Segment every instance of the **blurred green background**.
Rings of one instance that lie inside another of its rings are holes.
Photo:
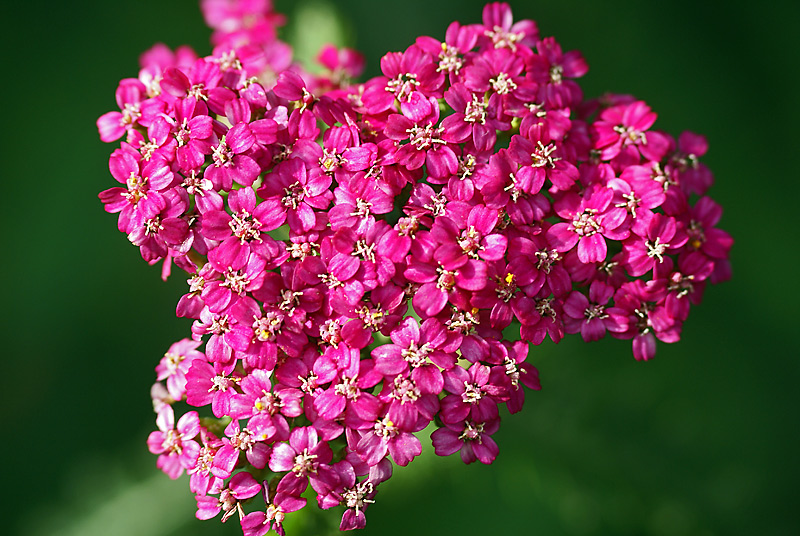
[[[536,20],[543,35],[554,35],[566,49],[581,49],[591,68],[581,85],[589,96],[611,91],[637,94],[660,114],[656,127],[677,135],[686,128],[708,136],[712,148],[704,159],[718,179],[710,194],[726,207],[722,226],[735,236],[733,281],[708,290],[704,303],[692,313],[679,344],[660,346],[654,362],[635,363],[627,343],[607,340],[587,346],[576,338],[534,349],[529,359],[540,369],[544,390],[529,394],[524,412],[506,420],[496,437],[502,452],[493,466],[464,466],[457,457],[423,456],[384,485],[369,512],[367,534],[503,534],[511,532],[552,535],[787,535],[800,533],[798,514],[800,370],[796,330],[798,241],[796,233],[798,89],[796,26],[800,9],[767,2],[619,1],[613,3],[566,1],[515,3],[514,16]],[[200,535],[240,533],[237,523],[196,522],[186,480],[172,482],[157,470],[144,442],[154,425],[148,393],[158,359],[174,341],[188,334],[188,322],[174,317],[174,306],[186,283],[179,274],[166,284],[116,229],[116,217],[104,213],[96,193],[115,184],[106,167],[112,146],[99,142],[94,120],[113,108],[117,80],[137,74],[137,55],[157,41],[193,45],[201,55],[208,53],[208,34],[195,1],[71,2],[56,3],[33,0],[4,6],[2,99],[6,124],[2,131],[2,216],[3,441],[3,533],[25,535]],[[367,54],[369,75],[377,74],[382,53],[406,48],[418,34],[442,38],[449,21],[479,22],[482,2],[408,0],[394,4],[363,0],[339,1],[293,32],[299,37],[326,34],[319,20],[345,19],[344,39]],[[328,533],[339,517],[331,511],[326,518],[306,517],[288,522],[290,536]],[[278,1],[279,12],[309,11],[307,2]]]

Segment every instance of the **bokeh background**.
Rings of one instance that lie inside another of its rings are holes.
[[[529,394],[525,411],[505,420],[497,438],[502,452],[493,466],[463,465],[457,457],[437,458],[429,451],[386,483],[368,513],[366,535],[403,534],[689,535],[800,534],[798,480],[800,369],[798,346],[797,128],[798,118],[797,3],[665,1],[515,2],[515,18],[535,18],[543,35],[554,35],[567,49],[581,49],[591,70],[581,82],[587,96],[609,91],[634,93],[660,114],[655,127],[677,134],[686,128],[708,136],[712,148],[704,159],[718,179],[711,193],[725,208],[722,227],[734,235],[733,280],[708,290],[704,303],[692,313],[679,344],[660,346],[654,362],[635,363],[627,343],[608,339],[588,346],[576,338],[534,349],[529,359],[540,369],[544,390]],[[144,441],[154,426],[148,393],[157,361],[172,342],[188,334],[188,322],[174,317],[174,306],[186,283],[178,274],[166,284],[116,229],[116,217],[104,213],[96,193],[113,185],[106,161],[113,146],[99,142],[94,119],[113,108],[117,80],[136,75],[138,54],[156,42],[193,45],[202,56],[209,52],[208,35],[195,0],[161,0],[58,2],[32,0],[4,5],[1,155],[2,280],[2,533],[14,535],[145,536],[239,534],[237,523],[196,522],[186,480],[171,481],[158,471]],[[355,0],[328,3],[279,0],[276,8],[300,21],[283,34],[303,40],[328,35],[337,16],[346,22],[335,35],[366,53],[369,75],[378,74],[378,59],[387,51],[402,50],[418,35],[442,37],[449,21],[479,22],[482,2],[470,0],[407,0],[395,3]],[[332,513],[289,520],[290,536],[328,534],[339,519]]]

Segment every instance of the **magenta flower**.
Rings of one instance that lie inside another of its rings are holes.
[[[545,182],[546,174],[537,172],[533,166],[525,166],[521,167],[511,158],[506,150],[502,150],[491,156],[488,165],[481,170],[478,180],[480,192],[484,197],[487,207],[498,209],[504,208],[515,223],[522,225],[531,223],[536,219],[543,219],[548,209],[537,202],[539,198],[532,197],[538,194]]]
[[[563,310],[562,301],[548,295],[543,297],[541,293],[532,300],[525,300],[520,302],[519,306],[521,310],[520,319],[521,323],[520,332],[520,338],[536,345],[541,344],[545,337],[549,336],[553,342],[558,343],[563,337],[564,333]]]
[[[275,41],[275,27],[284,24],[284,17],[272,11],[272,2],[265,0],[234,1],[230,0],[202,0],[200,5],[206,24],[215,30],[211,40],[214,44],[240,42],[245,42],[260,45],[270,44]]]
[[[242,511],[241,503],[260,493],[261,487],[255,480],[250,473],[244,471],[238,473],[231,478],[227,486],[219,491],[219,498],[203,495],[196,495],[197,507],[196,517],[202,520],[211,519],[224,510],[222,521],[224,522],[235,513]]]
[[[182,217],[187,210],[188,202],[184,191],[178,187],[163,192],[162,199],[164,206],[159,212],[149,217],[142,213],[142,221],[131,225],[128,238],[131,243],[139,247],[143,259],[151,263],[168,256],[172,250],[178,254],[185,253],[183,243],[189,238],[189,225]]]
[[[449,393],[441,400],[442,408],[441,416],[444,423],[452,423],[462,421],[468,418],[481,422],[493,420],[498,418],[498,403],[507,398],[507,394],[502,385],[496,385],[490,382],[490,368],[479,363],[475,363],[467,370],[461,367],[455,367],[444,372],[444,388]]]
[[[509,110],[510,114],[517,116],[522,115],[522,119],[520,123],[520,134],[529,140],[564,140],[565,136],[573,128],[569,109],[547,109],[541,102],[530,102],[516,110]]]
[[[190,476],[190,490],[197,495],[204,495],[216,493],[224,487],[224,479],[229,477],[234,465],[230,464],[221,471],[215,466],[216,456],[218,449],[224,445],[217,437],[201,427],[200,435],[201,446],[194,466],[186,471]],[[218,511],[211,516],[215,516]]]
[[[363,55],[357,51],[349,48],[344,48],[338,49],[333,45],[324,45],[317,56],[317,62],[330,71],[329,85],[334,86],[348,86],[350,81],[358,77],[363,71],[365,67],[365,59]]]
[[[499,427],[500,421],[498,419],[493,421],[476,423],[471,421],[463,421],[451,424],[445,423],[445,426],[434,431],[431,436],[436,454],[442,456],[447,456],[459,451],[464,463],[469,464],[477,460],[485,464],[491,464],[499,453],[499,448],[491,436]]]
[[[562,157],[558,142],[544,143],[549,140],[540,140],[532,141],[517,135],[512,137],[508,152],[511,159],[523,166],[520,175],[523,170],[530,169],[530,178],[525,177],[520,179],[536,186],[529,187],[528,193],[537,193],[546,179],[552,183],[551,192],[566,191],[570,189],[579,176],[576,166]]]
[[[519,307],[520,300],[528,299],[520,289],[517,276],[502,262],[490,263],[487,276],[488,282],[485,288],[475,293],[469,303],[480,309],[489,310],[489,319],[493,328],[502,329],[510,325],[514,318],[519,316],[523,309]]]
[[[533,86],[526,80],[521,75],[525,67],[523,58],[506,48],[500,48],[488,51],[478,56],[472,64],[465,69],[464,84],[470,91],[481,94],[490,92],[489,105],[496,113],[497,117],[502,117],[504,100],[514,97],[518,91],[525,96],[529,95]]]
[[[449,301],[455,305],[465,306],[468,301],[467,292],[481,290],[486,284],[487,265],[481,260],[466,256],[457,244],[452,244],[439,254],[447,265],[433,258],[440,248],[432,233],[417,238],[417,244],[422,244],[423,240],[427,241],[428,248],[424,249],[420,247],[418,251],[413,251],[404,274],[408,280],[421,285],[413,297],[412,303],[415,310],[426,317],[438,314]],[[477,233],[475,236],[466,236],[465,246],[468,251],[475,253],[480,243],[480,238]],[[447,240],[455,240],[457,231],[455,223],[445,224],[449,231],[443,229],[440,236]],[[505,248],[501,240],[497,240],[493,249],[493,253]],[[474,244],[474,237],[478,237],[478,244]]]
[[[650,218],[646,228],[646,234],[641,237],[633,235],[623,242],[623,254],[622,258],[626,268],[631,275],[636,276],[642,275],[652,269],[655,265],[663,262],[666,255],[677,251],[687,242],[688,238],[683,230],[679,228],[675,219],[661,214],[654,214]]]
[[[656,120],[657,115],[642,101],[616,106],[607,109],[602,112],[598,121],[594,123],[593,131],[594,139],[594,148],[601,151],[601,159],[610,160],[616,157],[625,147],[636,147],[644,158],[658,162],[665,156],[669,146],[668,139],[662,133],[649,130]]]
[[[509,398],[506,403],[510,413],[516,413],[522,410],[526,391],[520,387],[523,385],[533,390],[541,390],[541,385],[538,371],[532,364],[525,362],[529,349],[529,345],[523,341],[518,341],[512,344],[504,343],[506,351],[503,358],[502,367],[493,367],[491,372],[493,383],[499,384],[506,381]],[[501,374],[505,377],[497,378]]]
[[[220,449],[215,459],[215,467],[220,467],[227,464],[234,465],[240,453],[244,453],[246,461],[256,469],[264,469],[267,465],[271,451],[271,447],[267,442],[274,440],[280,441],[288,436],[288,429],[275,429],[271,435],[262,434],[257,436],[254,432],[247,427],[242,428],[237,420],[232,420],[224,430],[226,436],[222,438],[223,445]]]
[[[474,94],[462,84],[458,84],[451,87],[444,95],[446,101],[455,112],[443,120],[441,125],[444,130],[444,139],[449,142],[459,143],[469,139],[478,151],[486,151],[494,146],[496,139],[496,131],[506,125],[490,115],[489,104],[482,95]]]
[[[227,133],[222,136],[218,144],[211,147],[213,163],[205,170],[205,177],[212,181],[215,188],[225,191],[230,191],[234,182],[243,186],[251,186],[262,170],[253,158],[245,154],[256,142],[256,138],[246,123],[242,122],[232,127]]]
[[[421,455],[422,449],[419,439],[412,433],[423,429],[427,422],[417,422],[413,428],[402,427],[387,416],[376,421],[371,429],[367,430],[355,446],[354,450],[368,466],[375,466],[389,454],[392,458],[393,462],[401,466],[406,466],[417,456]]]
[[[364,348],[372,342],[374,333],[379,332],[386,335],[396,327],[407,310],[405,303],[405,294],[401,288],[393,285],[388,285],[371,292],[369,299],[363,299],[354,304],[337,299],[334,308],[344,316],[340,319],[344,324],[339,333],[343,341],[353,348],[358,349]],[[347,318],[352,318],[348,322]]]
[[[355,349],[351,349],[342,344],[330,353],[347,354],[348,364],[344,366],[337,362],[338,377],[330,383],[328,388],[320,392],[314,399],[314,408],[322,419],[334,421],[344,417],[346,423],[350,425],[359,424],[375,421],[381,408],[379,401],[375,396],[367,391],[381,378],[370,370],[370,361],[359,362],[358,358],[360,353]]]
[[[230,264],[227,259],[216,257],[212,252],[208,253],[210,262],[217,272],[212,279],[207,279],[201,294],[202,298],[209,310],[215,313],[224,313],[241,298],[245,297],[247,293],[260,288],[266,275],[265,270],[266,263],[263,258],[253,253],[245,257],[234,258]]]
[[[218,263],[231,265],[236,262],[248,257],[251,251],[257,254],[265,260],[270,261],[280,254],[280,248],[266,232],[276,228],[281,224],[276,222],[274,213],[270,213],[267,205],[263,203],[257,205],[255,194],[252,189],[243,188],[231,192],[228,196],[228,202],[232,215],[221,209],[206,211],[202,218],[202,233],[206,238],[222,242],[214,251]]]
[[[386,135],[391,139],[398,141],[408,141],[398,148],[395,157],[398,163],[412,170],[418,169],[425,165],[430,175],[436,178],[448,177],[458,171],[458,160],[456,154],[445,139],[444,126],[434,127],[439,118],[438,105],[433,109],[431,116],[419,121],[414,121],[403,115],[394,114],[389,117],[386,128]],[[431,107],[436,103],[436,99],[431,98]]]
[[[276,473],[287,472],[279,484],[279,489],[297,495],[303,492],[309,482],[314,490],[321,494],[333,488],[338,482],[338,477],[329,465],[332,459],[332,451],[326,442],[321,442],[314,428],[307,427],[293,429],[288,443],[284,442],[278,443],[273,449],[268,468]]]
[[[377,250],[383,235],[389,231],[388,225],[384,221],[378,222],[373,221],[367,224],[361,233],[356,233],[351,227],[344,227],[339,229],[332,238],[332,243],[340,255],[347,255],[350,263],[356,262],[358,266],[355,277],[361,280],[366,289],[373,289],[380,287],[386,287],[396,273],[394,261],[379,254]]]
[[[145,127],[149,126],[154,117],[163,111],[165,103],[147,99],[146,88],[140,80],[131,78],[121,80],[116,91],[116,102],[121,111],[112,111],[102,115],[97,121],[97,125],[101,140],[105,142],[112,142],[127,134],[129,138],[135,132],[135,128],[140,125]]]
[[[276,83],[273,89],[275,95],[297,103],[301,111],[304,111],[315,103],[317,99],[308,91],[306,84],[302,77],[291,71],[285,71],[280,74]]]
[[[110,213],[120,213],[118,227],[121,232],[129,233],[146,220],[156,216],[165,206],[165,201],[159,192],[170,186],[175,178],[167,163],[159,159],[155,159],[142,163],[139,159],[139,154],[124,147],[114,152],[109,161],[109,168],[113,177],[120,183],[125,185],[125,188],[118,187],[109,189],[98,195],[105,206],[105,210]]]
[[[376,370],[387,376],[405,375],[411,370],[411,377],[422,393],[440,393],[445,383],[440,369],[449,370],[455,366],[455,356],[438,349],[446,340],[446,335],[441,325],[436,319],[428,319],[420,326],[415,319],[407,317],[402,324],[393,330],[390,336],[393,344],[382,345],[372,351]]]
[[[185,469],[193,468],[201,447],[193,439],[200,433],[199,417],[196,411],[188,412],[179,419],[176,426],[174,419],[174,413],[171,406],[165,406],[159,414],[157,419],[158,431],[151,432],[147,441],[150,452],[159,455],[157,466],[165,472],[171,479],[177,479]]]
[[[203,335],[212,334],[206,344],[206,355],[209,361],[216,363],[230,363],[232,356],[231,340],[233,328],[235,321],[227,314],[221,314],[213,313],[207,306],[203,305],[199,314],[199,319],[194,322],[192,326],[193,339],[200,340]],[[200,297],[197,301],[203,301]]]
[[[148,132],[158,146],[163,146],[166,141],[166,136],[171,134],[177,144],[176,153],[176,159],[182,171],[187,174],[199,169],[203,165],[206,155],[211,152],[211,141],[213,133],[213,120],[208,114],[208,110],[204,102],[198,102],[196,98],[191,97],[177,102],[176,104],[175,119],[162,115]]]
[[[679,175],[679,181],[683,190],[690,194],[704,195],[713,183],[713,173],[699,160],[708,150],[708,142],[704,137],[685,130],[678,139],[678,151],[670,158],[676,165]]]
[[[442,73],[447,73],[448,79],[451,85],[457,83],[466,59],[465,54],[474,48],[479,37],[479,27],[475,25],[462,26],[458,22],[453,22],[447,28],[444,42],[427,36],[417,37],[416,44],[428,54],[438,59],[435,70]],[[436,90],[441,89],[436,86]]]
[[[641,280],[635,280],[624,284],[617,290],[614,297],[615,305],[626,319],[625,329],[613,334],[614,337],[622,339],[633,339],[633,355],[638,360],[648,360],[654,358],[656,351],[656,338],[665,342],[674,342],[678,340],[682,324],[669,316],[664,306],[654,305],[653,300],[653,289],[647,289]]]
[[[689,219],[686,231],[689,237],[688,245],[691,249],[699,251],[711,259],[727,259],[733,240],[731,236],[723,230],[716,228],[722,214],[722,207],[708,197],[701,197],[688,215]]]
[[[292,228],[300,229],[304,232],[311,230],[317,221],[314,215],[314,209],[323,210],[329,205],[333,195],[328,190],[332,180],[324,173],[308,170],[301,159],[291,159],[276,166],[269,179],[257,191],[258,195],[264,199],[265,213],[269,215],[270,227],[275,228],[287,221]]]
[[[550,108],[569,108],[574,106],[582,100],[582,91],[576,82],[571,79],[583,77],[588,71],[588,66],[579,51],[563,52],[559,43],[552,37],[546,37],[535,45],[540,54],[527,57],[532,79],[539,83],[538,96],[538,101],[543,102]]]
[[[358,482],[354,464],[347,460],[343,460],[333,465],[333,467],[339,478],[339,484],[330,493],[320,496],[319,503],[321,508],[326,509],[341,505],[347,508],[341,517],[340,530],[352,530],[366,527],[366,518],[364,512],[368,505],[374,503],[375,485],[388,476],[378,475],[384,472],[380,469],[382,464],[374,466],[368,470],[371,477]],[[358,460],[356,464],[364,464]],[[372,480],[374,472],[375,482]]]
[[[313,313],[319,311],[323,304],[324,296],[322,289],[317,286],[308,285],[297,273],[298,263],[283,263],[280,269],[280,274],[268,273],[265,277],[262,286],[253,292],[253,297],[266,304],[273,304],[294,322],[301,325]]]
[[[223,76],[219,65],[215,62],[209,61],[204,58],[199,58],[190,65],[185,71],[181,68],[169,67],[163,71],[160,86],[163,92],[179,99],[194,99],[201,100],[222,111],[220,106],[215,107],[214,103],[220,103],[217,99],[228,92],[218,86]]]
[[[495,231],[499,216],[496,210],[477,204],[470,209],[465,221],[460,224],[452,219],[445,216],[437,218],[431,229],[432,236],[441,244],[434,253],[434,257],[442,266],[452,269],[462,266],[471,259],[489,261],[495,261],[501,259],[505,253],[508,239],[502,234]]]
[[[393,197],[376,187],[375,183],[362,174],[355,174],[346,185],[340,185],[334,192],[335,204],[328,213],[332,229],[351,228],[358,233],[363,233],[370,224],[375,223],[375,215],[386,214],[393,209]]]
[[[577,245],[578,257],[584,263],[604,261],[607,254],[607,245],[605,239],[618,240],[625,238],[630,233],[625,229],[620,228],[625,218],[625,211],[621,208],[611,206],[613,191],[606,188],[599,188],[586,197],[568,194],[555,207],[559,216],[572,222],[555,223],[547,232],[547,236],[558,252],[568,251]]]
[[[514,238],[509,245],[509,254],[508,273],[514,275],[514,283],[523,289],[527,296],[534,297],[543,289],[557,297],[561,297],[567,294],[572,287],[572,279],[564,265],[564,258],[552,244],[547,233],[543,233],[535,236]]]
[[[286,535],[282,525],[285,519],[285,515],[298,510],[305,506],[307,500],[290,493],[276,492],[271,501],[269,498],[267,487],[266,481],[264,484],[264,500],[267,505],[265,512],[256,511],[242,517],[240,521],[244,536],[262,536],[271,530],[282,536]]]
[[[230,414],[231,400],[236,393],[235,385],[240,381],[240,377],[233,375],[218,365],[213,367],[202,359],[194,359],[186,375],[187,379],[187,403],[192,406],[199,407],[211,404],[214,415],[218,417]]]
[[[526,20],[514,22],[511,8],[507,3],[493,2],[484,6],[482,13],[482,21],[485,28],[484,36],[488,37],[495,48],[508,48],[515,52],[517,46],[524,46],[531,50],[539,38],[539,31],[534,21]]]
[[[700,304],[707,280],[714,273],[715,264],[699,252],[693,251],[678,256],[677,268],[670,258],[654,268],[654,279],[648,283],[652,293],[657,296],[666,295],[663,299],[666,312],[669,317],[680,322],[686,321],[690,310],[690,305]]]
[[[419,46],[413,45],[403,53],[388,53],[381,60],[381,69],[385,76],[374,79],[364,93],[364,101],[369,103],[368,108],[369,113],[374,114],[387,111],[393,108],[395,101],[399,102],[402,114],[412,121],[418,121],[428,116],[438,108],[434,101],[430,101],[425,93],[431,89],[440,86],[444,74],[436,71],[432,57],[428,55]]]
[[[424,393],[420,390],[415,381],[400,373],[390,382],[385,380],[382,392],[379,397],[381,401],[388,404],[387,417],[401,428],[412,429],[420,420],[431,422],[440,408],[438,396],[433,393]]]
[[[615,291],[614,287],[598,280],[592,283],[589,290],[589,296],[574,290],[566,299],[563,306],[565,319],[566,330],[570,333],[580,332],[583,339],[587,342],[598,340],[605,336],[606,330],[617,332],[627,330],[627,322],[622,312],[607,306]]]
[[[185,393],[186,379],[186,375],[193,359],[205,359],[203,353],[197,350],[201,343],[197,341],[193,341],[189,339],[183,339],[173,344],[172,344],[161,360],[156,368],[157,378],[160,381],[166,380],[166,386],[171,397],[175,400],[181,400]]]
[[[638,223],[634,220],[646,218],[653,214],[652,210],[662,205],[666,199],[663,186],[651,179],[649,170],[643,166],[630,166],[624,170],[619,179],[615,178],[608,181],[607,186],[615,191],[613,203],[615,207],[624,208],[628,213],[625,224],[630,225]]]

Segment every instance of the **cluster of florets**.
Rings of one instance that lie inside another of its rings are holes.
[[[538,373],[526,360],[529,346],[579,332],[586,342],[610,336],[632,340],[635,359],[652,359],[657,341],[677,342],[690,305],[699,302],[706,283],[728,278],[730,235],[716,228],[722,209],[705,194],[713,175],[698,159],[708,150],[703,137],[686,132],[677,140],[651,128],[657,116],[645,103],[623,95],[585,101],[576,82],[588,69],[579,52],[564,52],[552,37],[541,38],[534,21],[513,22],[508,4],[487,4],[481,24],[450,24],[444,41],[422,36],[403,52],[389,53],[380,61],[383,75],[356,85],[364,61],[356,52],[326,47],[319,57],[327,74],[312,76],[292,63],[289,48],[275,38],[276,17],[267,1],[203,1],[207,21],[215,29],[213,54],[201,59],[185,48],[173,53],[161,45],[144,54],[139,78],[122,80],[116,93],[120,111],[103,115],[97,122],[103,141],[126,140],[110,156],[110,172],[121,185],[99,194],[108,212],[119,213],[119,226],[150,264],[163,260],[165,278],[173,263],[191,275],[176,314],[193,319],[192,336],[173,345],[158,366],[153,395],[159,429],[147,441],[160,466],[172,479],[187,471],[201,519],[237,514],[246,536],[282,531],[284,515],[304,507],[311,487],[321,508],[344,507],[341,529],[363,528],[365,509],[395,464],[405,466],[423,451],[417,433],[431,426],[435,453],[489,464],[496,458],[500,405],[513,414],[523,408],[524,387],[539,389]],[[175,421],[175,402],[211,410],[206,418],[191,410]]]

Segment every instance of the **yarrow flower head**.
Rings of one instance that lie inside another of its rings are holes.
[[[729,279],[732,237],[718,226],[723,209],[706,194],[714,177],[700,160],[709,148],[704,137],[686,131],[677,139],[653,128],[658,117],[645,102],[619,94],[586,101],[577,82],[589,69],[580,52],[567,51],[552,37],[542,38],[533,20],[515,21],[507,3],[488,3],[478,24],[450,24],[442,41],[421,35],[404,51],[388,53],[381,61],[382,75],[358,84],[364,57],[352,50],[326,46],[317,57],[325,72],[314,76],[292,60],[290,47],[276,38],[282,19],[267,0],[202,0],[203,15],[213,31],[213,53],[202,58],[184,46],[174,52],[160,44],[142,55],[139,77],[122,80],[116,92],[117,109],[97,119],[101,141],[120,143],[109,158],[109,171],[119,185],[99,194],[107,212],[118,215],[118,226],[150,265],[163,261],[162,277],[169,277],[173,264],[188,273],[188,287],[176,314],[193,319],[191,336],[173,344],[156,367],[157,382],[151,390],[158,428],[146,441],[160,468],[173,479],[187,471],[199,519],[238,517],[244,535],[283,534],[285,517],[306,507],[309,496],[323,509],[340,508],[342,530],[362,528],[380,485],[391,477],[393,464],[405,466],[422,453],[421,432],[429,427],[436,455],[459,454],[464,462],[492,463],[500,453],[495,438],[503,405],[511,414],[522,410],[526,389],[540,389],[538,370],[528,360],[531,346],[579,333],[587,343],[608,336],[630,340],[636,360],[653,359],[658,341],[676,343],[692,306],[699,303],[707,284]],[[187,405],[202,411],[189,410],[176,420],[176,411]]]

